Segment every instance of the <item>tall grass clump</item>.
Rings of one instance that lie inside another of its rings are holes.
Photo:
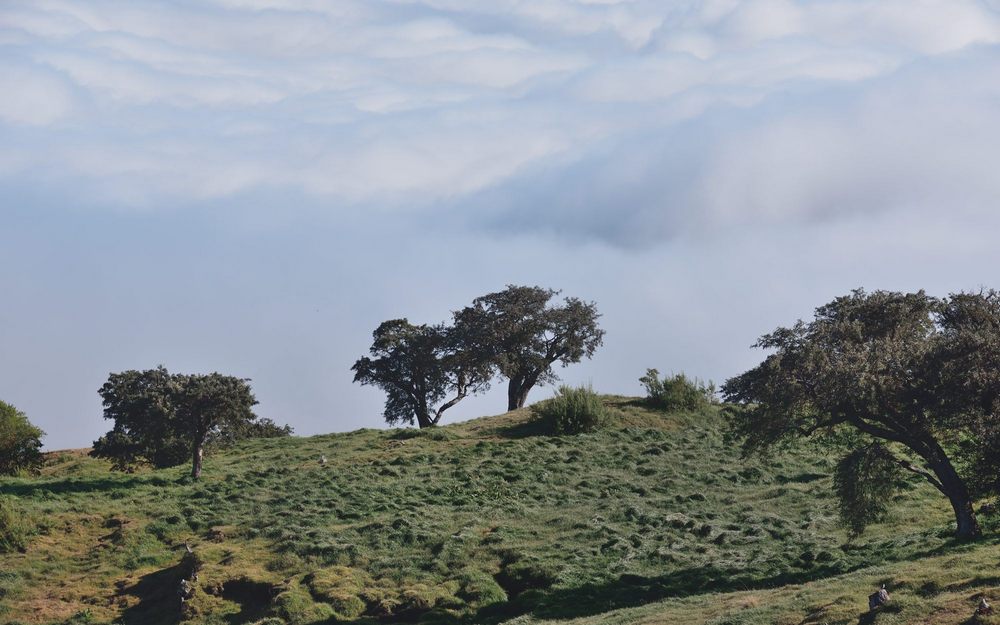
[[[592,431],[598,428],[606,421],[607,411],[600,397],[590,386],[572,387],[563,385],[559,388],[555,397],[532,406],[532,412],[548,432],[555,434],[573,434]]]
[[[669,411],[683,410],[694,411],[704,409],[715,402],[715,386],[713,382],[704,383],[696,378],[689,378],[683,373],[665,377],[660,379],[658,369],[650,368],[643,377],[639,380],[646,390],[646,401],[652,407]]]
[[[16,509],[14,497],[0,495],[0,553],[8,553],[16,551],[25,551],[32,529],[31,525],[22,512]]]

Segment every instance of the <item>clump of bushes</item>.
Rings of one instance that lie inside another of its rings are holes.
[[[42,462],[41,441],[44,432],[30,423],[25,414],[6,402],[0,401],[0,475],[14,475],[35,472]]]
[[[18,551],[22,552],[26,549],[33,528],[22,512],[16,509],[16,501],[13,497],[0,495],[0,553],[8,553]]]
[[[714,403],[716,390],[714,383],[710,381],[707,384],[696,378],[689,378],[683,373],[665,377],[660,379],[658,369],[650,368],[639,380],[646,390],[646,401],[652,407],[669,411],[683,410],[694,411],[705,408]]]
[[[603,425],[607,418],[607,410],[599,395],[588,385],[575,388],[563,385],[559,388],[555,397],[531,406],[532,412],[548,432],[554,434],[573,434],[591,431]]]

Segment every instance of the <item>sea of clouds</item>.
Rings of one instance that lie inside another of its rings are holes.
[[[609,334],[596,361],[567,371],[567,380],[632,394],[646,365],[723,378],[754,362],[753,338],[854,287],[952,290],[1000,285],[993,235],[1000,224],[1000,3],[995,0],[413,0],[229,0],[167,2],[7,0],[0,8],[0,235],[3,287],[23,304],[0,317],[8,355],[0,364],[0,392],[37,415],[49,431],[84,401],[87,422],[56,442],[79,445],[101,426],[94,390],[108,370],[176,363],[176,368],[237,370],[253,377],[264,409],[308,432],[375,424],[381,395],[351,386],[346,367],[367,348],[368,333],[381,319],[397,316],[435,322],[473,297],[511,282],[545,284],[599,302]],[[69,392],[54,398],[37,379],[58,359]],[[503,402],[492,397],[466,409],[468,417]],[[81,310],[76,325],[51,311]],[[49,344],[55,326],[63,351]]]

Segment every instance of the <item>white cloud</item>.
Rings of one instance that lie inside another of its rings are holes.
[[[17,125],[44,126],[60,122],[73,110],[75,97],[71,85],[57,73],[29,63],[19,63],[10,59],[2,59],[0,63],[0,91],[3,95],[0,99],[0,119],[7,123]]]
[[[31,175],[75,185],[98,200],[150,208],[283,187],[341,207],[358,204],[383,210],[422,210],[446,199],[464,213],[491,221],[506,209],[496,200],[488,211],[474,204],[484,192],[526,205],[537,221],[556,223],[572,212],[580,230],[615,239],[632,227],[649,234],[766,216],[772,219],[869,208],[886,198],[903,203],[944,195],[961,179],[965,195],[988,196],[994,189],[974,160],[996,158],[988,140],[999,119],[972,89],[996,87],[1000,13],[977,0],[689,0],[677,1],[549,0],[472,3],[462,0],[403,0],[320,2],[309,0],[224,0],[202,5],[113,1],[21,0],[0,6],[0,41],[7,59],[21,59],[2,78],[7,82],[0,120],[35,129],[0,148],[6,176]],[[575,201],[544,202],[553,185],[599,186],[599,192],[566,193]],[[963,106],[960,129],[936,114]],[[633,210],[610,200],[617,193],[642,200]],[[852,195],[836,189],[851,177],[865,181]],[[988,131],[970,132],[973,119]],[[945,163],[935,145],[947,145]]]

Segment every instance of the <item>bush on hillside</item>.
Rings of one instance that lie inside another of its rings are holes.
[[[32,528],[22,511],[18,510],[15,503],[16,499],[10,496],[0,495],[0,553],[8,553],[16,551],[22,552],[26,549]]]
[[[45,435],[42,430],[31,424],[25,414],[6,402],[0,401],[0,475],[16,475],[22,472],[36,470],[42,463],[41,447],[41,437]]]
[[[590,386],[573,388],[565,385],[559,388],[555,397],[531,406],[532,412],[542,423],[547,431],[553,434],[573,434],[591,431],[601,426],[606,419],[607,414],[606,409],[600,397]]]
[[[653,407],[667,411],[684,410],[695,411],[705,408],[714,403],[716,390],[712,381],[706,384],[696,378],[689,378],[683,373],[665,377],[660,379],[658,369],[650,368],[643,377],[639,380],[646,390],[646,400]]]

